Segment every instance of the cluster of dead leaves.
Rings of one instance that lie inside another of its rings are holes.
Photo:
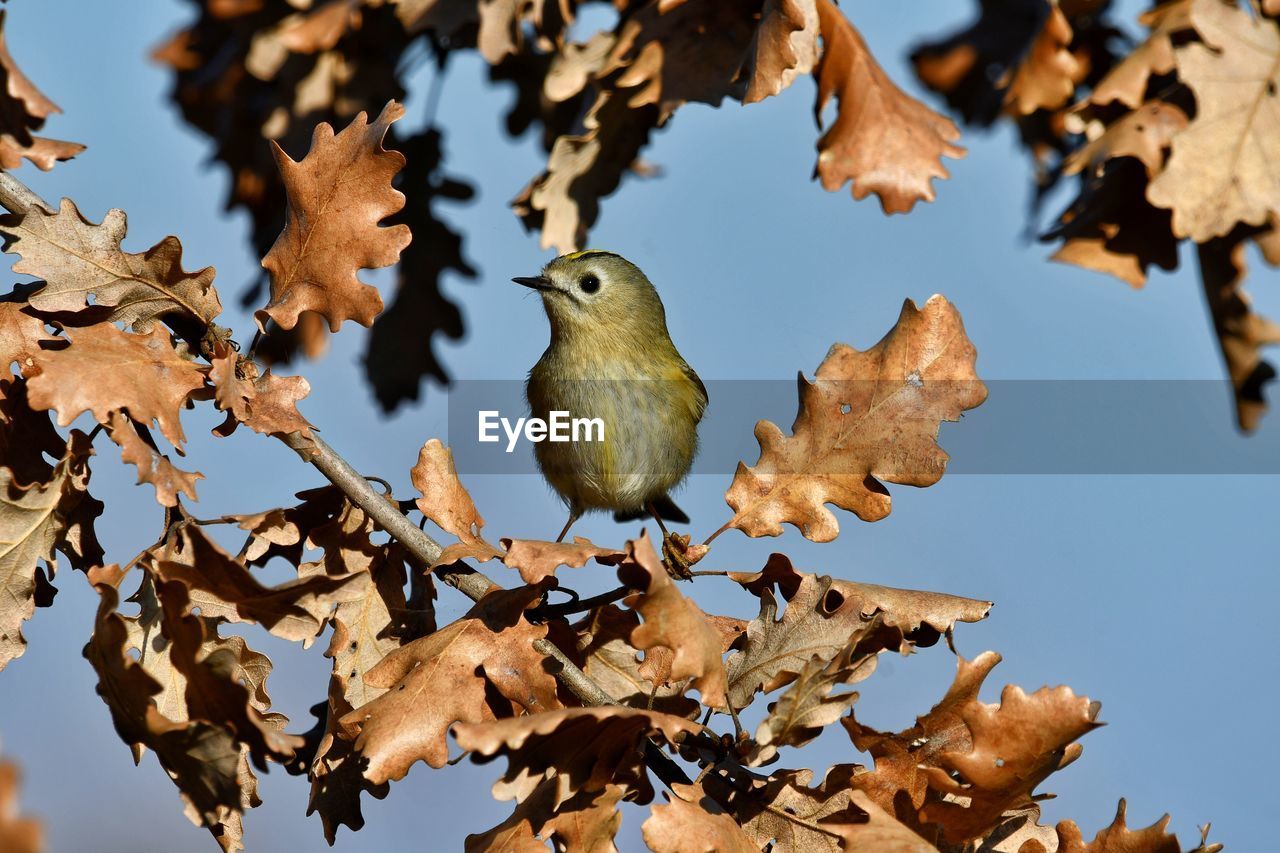
[[[5,31],[5,10],[0,10],[0,168],[10,170],[18,168],[24,159],[47,171],[53,168],[56,162],[69,160],[85,149],[82,144],[32,135],[34,131],[40,130],[50,115],[61,112],[57,105],[42,93],[20,69],[10,52]]]
[[[1084,0],[1030,0],[1022,3],[982,4],[983,14],[972,28],[918,50],[914,57],[922,81],[941,93],[967,121],[988,122],[1002,112],[1018,122],[1024,141],[1040,163],[1039,185],[1044,190],[1060,176],[1079,176],[1080,192],[1042,238],[1061,244],[1053,258],[1112,275],[1140,287],[1152,266],[1174,270],[1180,240],[1194,241],[1211,316],[1236,396],[1237,419],[1242,429],[1253,430],[1266,408],[1261,389],[1276,373],[1260,354],[1264,346],[1280,343],[1280,325],[1253,312],[1244,290],[1244,245],[1253,240],[1268,264],[1280,264],[1280,186],[1270,165],[1280,157],[1280,101],[1277,96],[1280,31],[1274,3],[1243,7],[1232,0],[1164,0],[1140,16],[1147,34],[1126,53],[1116,51],[1116,30],[1106,22],[1107,3]],[[1015,5],[1020,14],[995,14]]]

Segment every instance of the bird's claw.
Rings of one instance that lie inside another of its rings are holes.
[[[709,550],[709,546],[702,544],[690,544],[690,535],[669,532],[664,538],[662,548],[664,566],[670,576],[678,580],[691,580],[693,575],[689,568],[702,559]]]

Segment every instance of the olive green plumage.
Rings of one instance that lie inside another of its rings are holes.
[[[686,520],[667,495],[688,473],[697,449],[697,427],[709,399],[702,382],[681,356],[669,337],[663,305],[654,287],[640,269],[620,256],[609,252],[589,251],[564,255],[547,264],[540,276],[514,279],[540,293],[551,327],[551,343],[530,373],[525,391],[533,417],[546,419],[551,411],[567,411],[571,417],[601,418],[605,423],[604,442],[535,443],[535,455],[544,476],[570,507],[570,524],[586,510],[611,510],[621,517],[636,517],[650,509],[674,520]]]

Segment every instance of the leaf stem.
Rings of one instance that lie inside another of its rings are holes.
[[[628,586],[622,586],[613,590],[583,599],[576,598],[572,600],[556,604],[546,604],[530,609],[526,615],[531,621],[541,622],[575,613],[590,611],[597,607],[619,601],[635,591]]]

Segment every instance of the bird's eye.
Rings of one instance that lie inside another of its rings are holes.
[[[588,294],[595,294],[600,288],[601,284],[599,278],[593,274],[584,275],[580,280],[579,285],[582,291]]]

